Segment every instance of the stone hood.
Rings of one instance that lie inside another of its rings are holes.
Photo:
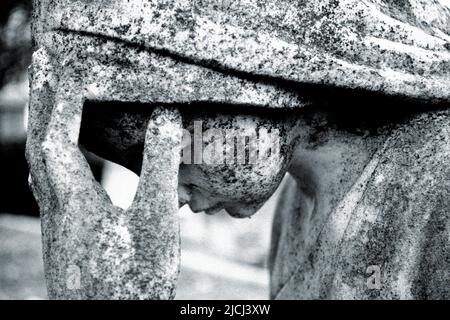
[[[434,103],[448,103],[450,99],[450,8],[447,0],[403,0],[399,1],[383,0],[306,0],[302,1],[280,0],[174,0],[170,1],[162,0],[35,0],[35,20],[34,29],[37,34],[48,31],[61,30],[111,38],[145,47],[149,50],[181,58],[202,66],[213,66],[217,69],[227,70],[278,81],[286,81],[291,84],[305,84],[380,92],[389,96],[399,96]]]

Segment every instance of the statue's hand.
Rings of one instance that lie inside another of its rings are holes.
[[[79,299],[174,299],[176,283],[179,271],[179,233],[177,184],[182,130],[181,117],[177,110],[156,108],[148,124],[141,178],[132,206],[126,211],[114,206],[103,188],[95,181],[88,164],[77,146],[84,98],[70,88],[70,82],[59,82],[63,85],[54,91],[39,82],[40,70],[35,70],[31,90],[29,134],[27,145],[27,155],[30,166],[30,183],[41,209],[45,269],[50,298]]]

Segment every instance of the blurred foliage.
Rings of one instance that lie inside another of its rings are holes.
[[[31,0],[2,0],[2,11],[0,11],[0,24],[3,26],[8,19],[11,12],[15,9],[20,7],[26,9],[29,13],[31,10]]]
[[[9,82],[18,80],[23,76],[26,69],[30,62],[31,56],[31,35],[30,28],[31,6],[31,0],[2,0],[1,5],[2,9],[0,12],[0,88]]]

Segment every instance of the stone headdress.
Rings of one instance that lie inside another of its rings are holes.
[[[450,94],[450,8],[447,0],[405,0],[399,1],[377,0],[311,0],[307,1],[273,0],[250,1],[246,0],[177,0],[173,1],[153,0],[108,0],[35,0],[35,13],[42,15],[33,26],[38,33],[53,30],[79,32],[88,35],[112,38],[196,64],[237,74],[300,85],[304,84],[381,92],[387,95],[403,96],[430,102],[448,102]]]

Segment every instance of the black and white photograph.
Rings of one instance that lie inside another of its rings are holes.
[[[274,315],[277,300],[450,300],[450,0],[1,0],[0,10],[0,300],[170,300],[178,304],[165,306],[182,319],[260,316]]]

